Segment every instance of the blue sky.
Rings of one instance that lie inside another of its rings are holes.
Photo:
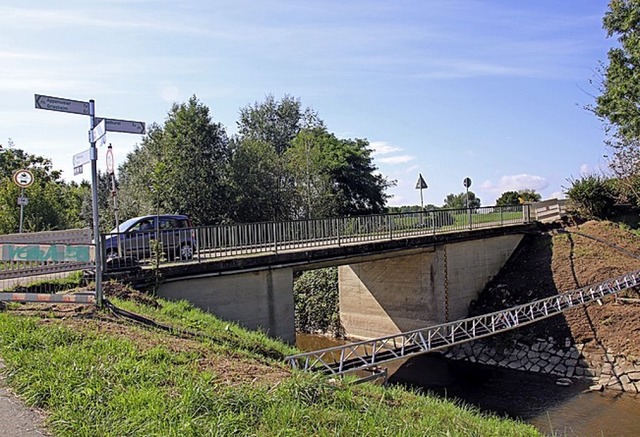
[[[588,81],[615,41],[607,38],[601,23],[608,1],[567,0],[507,1],[442,0],[438,1],[350,1],[240,0],[184,1],[145,0],[79,1],[4,0],[0,6],[0,145],[10,139],[27,152],[49,157],[68,181],[88,178],[88,165],[83,175],[73,177],[72,156],[87,149],[88,116],[34,109],[34,93],[85,101],[95,99],[97,116],[162,124],[173,101],[184,102],[194,93],[210,109],[213,120],[226,126],[229,135],[235,133],[239,109],[273,94],[277,99],[289,93],[317,111],[329,129],[341,138],[367,138],[375,151],[375,162],[382,174],[397,181],[389,205],[420,204],[419,192],[414,187],[420,172],[430,187],[423,192],[425,203],[441,205],[447,194],[464,192],[463,179],[470,176],[474,193],[488,206],[505,190],[534,189],[545,198],[561,196],[570,179],[605,170],[604,134],[599,121],[583,108],[596,92]],[[118,165],[141,139],[138,135],[107,133]],[[99,168],[105,170],[105,147],[99,149]]]

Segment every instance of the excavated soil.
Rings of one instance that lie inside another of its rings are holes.
[[[471,315],[481,314],[528,302],[562,292],[593,285],[640,269],[640,237],[614,223],[591,221],[580,225],[542,231],[525,237],[510,260],[496,277],[489,283],[476,302],[471,305]],[[579,344],[625,356],[628,360],[640,362],[640,293],[635,289],[620,294],[621,299],[606,298],[601,305],[594,303],[567,311],[563,314],[515,331],[511,336],[497,341],[510,341],[515,340],[532,344],[536,339],[553,337],[554,341],[562,345]]]

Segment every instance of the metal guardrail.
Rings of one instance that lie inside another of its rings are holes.
[[[162,263],[169,262],[213,259],[327,246],[339,246],[409,237],[440,234],[484,228],[516,225],[531,222],[529,204],[504,207],[484,207],[468,209],[442,209],[417,212],[288,221],[284,222],[265,222],[222,225],[182,229],[138,232],[102,235],[103,259],[107,261],[103,271],[108,271],[128,266],[132,259],[148,263],[154,259],[153,241],[161,241],[161,257],[155,258]]]
[[[554,316],[574,307],[586,304],[640,284],[640,270],[591,286],[574,290],[503,310],[479,316],[384,337],[289,356],[284,359],[291,367],[309,371],[317,371],[326,374],[337,375],[378,366],[383,363],[440,350],[469,341],[498,334]]]

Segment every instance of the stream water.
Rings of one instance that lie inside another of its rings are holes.
[[[439,354],[433,353],[387,364],[389,375],[388,383],[417,388],[441,397],[458,400],[477,407],[482,411],[521,420],[531,424],[544,433],[565,436],[640,436],[640,397],[618,392],[589,392],[587,383],[575,382],[568,387],[556,385],[556,377],[449,360]],[[301,350],[316,350],[337,345],[339,341],[320,336],[298,334],[297,345]]]

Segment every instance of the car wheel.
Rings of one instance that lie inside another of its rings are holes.
[[[183,243],[180,247],[178,258],[182,260],[189,260],[193,258],[193,249],[191,244],[187,242],[188,243]]]
[[[106,254],[106,261],[108,261],[118,257],[118,254],[117,249],[107,249]]]

